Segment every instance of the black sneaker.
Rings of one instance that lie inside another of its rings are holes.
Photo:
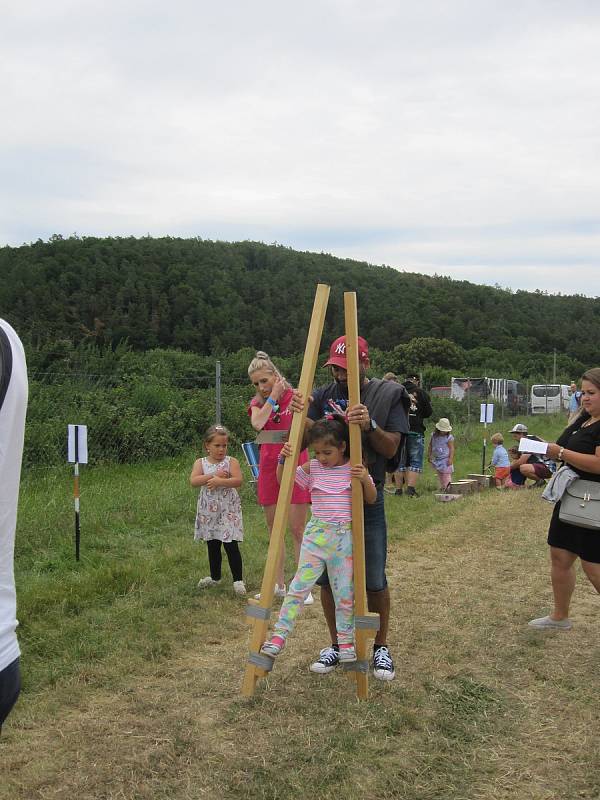
[[[381,646],[375,646],[373,657],[373,674],[375,678],[384,681],[392,681],[395,677],[395,672],[394,665],[387,646],[379,645]]]
[[[314,662],[310,665],[310,671],[320,674],[327,674],[335,670],[339,663],[339,650],[337,646],[328,646],[320,651],[319,659]]]
[[[545,486],[546,484],[546,480],[544,479],[538,479],[532,484],[528,487],[530,489],[541,488]]]
[[[419,497],[419,496],[414,487],[408,487],[407,490],[407,496],[410,497]]]
[[[394,493],[396,496],[400,496],[403,494],[403,490],[401,488],[397,488]]]

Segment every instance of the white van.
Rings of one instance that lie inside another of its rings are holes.
[[[546,384],[538,384],[531,387],[531,414],[558,413],[569,410],[570,390],[569,385]]]

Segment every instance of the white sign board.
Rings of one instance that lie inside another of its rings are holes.
[[[480,405],[480,422],[482,423],[491,424],[493,421],[494,407],[494,403],[484,403]]]
[[[68,424],[68,463],[88,464],[87,435],[87,426],[83,425]]]

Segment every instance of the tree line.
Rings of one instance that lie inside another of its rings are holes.
[[[227,242],[174,238],[108,238],[52,236],[50,241],[0,249],[0,312],[20,332],[30,357],[43,369],[43,354],[80,350],[88,345],[102,352],[115,351],[125,342],[132,351],[179,350],[211,358],[233,354],[248,347],[286,356],[302,352],[317,282],[332,286],[323,341],[334,339],[343,329],[343,291],[357,291],[360,329],[375,352],[390,353],[386,366],[396,372],[426,366],[520,378],[548,379],[552,372],[553,350],[557,350],[560,372],[568,379],[596,360],[600,338],[600,300],[579,295],[568,296],[510,290],[421,275],[335,257],[254,242]],[[582,324],[586,335],[577,335]]]

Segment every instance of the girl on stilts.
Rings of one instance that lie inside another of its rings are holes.
[[[312,503],[312,516],[305,528],[297,570],[281,608],[271,639],[263,644],[261,652],[273,657],[280,653],[306,598],[325,568],[328,572],[336,607],[336,622],[339,646],[339,660],[348,662],[357,660],[354,642],[354,605],[351,512],[351,479],[358,478],[362,485],[365,503],[374,503],[377,498],[376,488],[366,468],[362,464],[351,466],[349,462],[349,441],[347,424],[338,419],[323,419],[313,425],[308,433],[309,443],[315,458],[296,468],[296,483],[310,492]],[[280,481],[285,458],[291,456],[291,446],[286,442],[281,452],[277,473]]]

